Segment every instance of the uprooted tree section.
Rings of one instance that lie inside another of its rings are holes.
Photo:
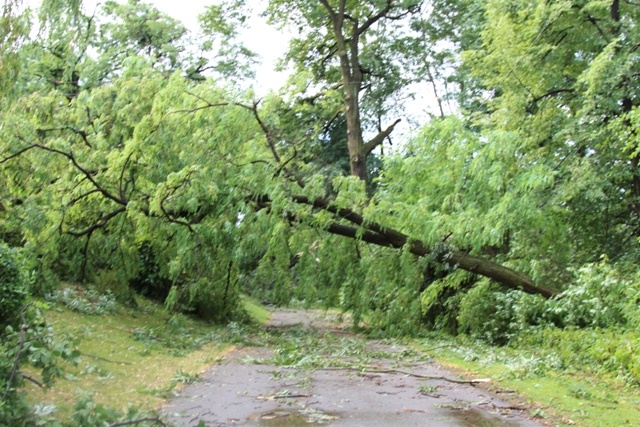
[[[399,249],[407,247],[411,253],[419,257],[430,257],[433,261],[489,278],[509,288],[518,289],[531,294],[538,294],[548,298],[556,294],[556,290],[536,285],[529,276],[486,259],[453,248],[444,242],[433,248],[427,247],[424,243],[401,232],[373,221],[369,221],[360,214],[351,209],[338,207],[329,200],[322,198],[311,199],[305,196],[291,195],[291,201],[330,213],[337,219],[325,229],[330,233],[380,246]],[[116,197],[92,176],[96,174],[85,169],[71,153],[52,149],[35,143],[30,145],[28,149],[40,149],[46,152],[53,153],[68,159],[70,164],[89,181],[94,188],[86,192],[82,197],[72,201],[70,205],[92,194],[99,194],[107,201],[116,202],[118,207],[111,212],[99,214],[98,219],[82,230],[66,229],[65,233],[77,238],[85,238],[88,246],[91,235],[98,230],[106,228],[110,221],[121,215],[126,215],[129,200],[125,197],[127,182],[121,181],[122,187],[116,191],[122,197]],[[173,212],[161,202],[159,212],[151,213],[148,206],[139,207],[145,216],[155,216],[167,222],[184,226],[189,229],[205,219],[206,213],[200,208],[195,216],[184,212]],[[245,198],[258,209],[268,208],[271,204],[268,196],[250,196]],[[5,158],[2,163],[12,160],[28,150],[24,149]],[[291,214],[288,219],[295,224],[299,219]],[[339,222],[339,220],[347,221],[350,225]],[[170,198],[168,193],[163,200]]]

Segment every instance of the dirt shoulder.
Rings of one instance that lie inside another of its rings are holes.
[[[342,427],[370,426],[374,427],[399,426],[510,426],[533,427],[542,425],[528,419],[517,407],[494,396],[471,381],[461,379],[440,367],[430,359],[407,348],[389,343],[365,339],[347,332],[335,318],[320,311],[276,310],[262,335],[267,345],[239,347],[221,363],[212,367],[196,382],[187,387],[163,408],[162,413],[178,426],[236,426],[305,426],[319,424]]]

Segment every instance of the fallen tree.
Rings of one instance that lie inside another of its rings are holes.
[[[360,214],[350,209],[337,207],[330,200],[321,198],[311,199],[305,196],[294,195],[290,198],[296,203],[311,206],[316,209],[323,210],[332,214],[337,219],[325,229],[330,233],[354,239],[360,239],[365,242],[375,245],[399,249],[408,246],[409,251],[418,257],[431,257],[434,261],[467,271],[471,273],[486,277],[512,289],[518,289],[531,294],[536,294],[549,298],[557,294],[557,290],[537,285],[529,276],[494,262],[445,245],[430,248],[422,242],[396,230],[366,219]],[[255,198],[257,208],[268,208],[271,202],[267,195]],[[294,222],[299,220],[295,215],[290,214],[289,219]],[[344,220],[352,224],[348,225],[337,221]]]

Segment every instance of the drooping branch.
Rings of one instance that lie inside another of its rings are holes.
[[[121,205],[127,205],[127,200],[118,197],[113,194],[104,187],[98,183],[91,172],[80,164],[72,152],[68,152],[36,143],[28,145],[27,149],[20,151],[21,154],[28,150],[35,148],[52,153],[57,154],[68,159],[78,171],[80,171],[89,182],[105,197]],[[13,155],[5,159],[6,160],[17,156]]]
[[[258,111],[259,100],[254,102],[252,106],[237,102],[224,102],[212,103],[199,95],[187,91],[187,94],[191,95],[204,102],[206,105],[190,110],[178,110],[173,112],[184,112],[191,113],[203,109],[217,107],[236,106],[250,111],[253,115],[256,121],[260,127],[265,137],[268,146],[276,162],[281,163],[281,157],[276,147],[276,139],[273,133],[262,119]]]
[[[365,242],[380,246],[398,249],[406,248],[413,254],[420,257],[431,257],[434,261],[452,266],[493,280],[509,288],[521,290],[528,293],[541,295],[546,298],[552,297],[557,293],[555,290],[539,286],[527,275],[496,263],[492,261],[444,246],[433,248],[427,247],[424,243],[390,227],[386,227],[373,221],[368,221],[361,215],[350,209],[337,207],[325,199],[310,199],[304,196],[291,196],[292,201],[326,211],[336,216],[336,222],[332,222],[325,230],[331,233],[354,239],[359,239]],[[270,203],[268,197],[263,196],[251,199],[258,203],[258,208],[268,207]],[[337,222],[341,219],[350,222],[355,225],[351,226]],[[294,221],[299,219],[290,215],[289,220]]]

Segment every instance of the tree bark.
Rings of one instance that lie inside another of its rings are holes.
[[[332,205],[330,200],[322,199],[310,199],[304,196],[291,196],[294,202],[311,206],[315,208],[324,210],[334,215],[336,220],[343,219],[354,225],[346,225],[337,221],[330,224],[326,230],[330,233],[354,239],[360,239],[365,242],[380,246],[400,249],[406,247],[413,254],[420,257],[432,257],[433,261],[444,264],[486,277],[511,289],[515,289],[549,298],[557,294],[557,290],[539,286],[527,275],[496,263],[490,260],[469,254],[463,251],[456,250],[444,245],[432,248],[428,247],[422,242],[396,230],[368,220],[358,213],[350,209],[342,208]],[[265,196],[251,199],[258,203],[258,208],[267,208],[270,204],[270,200]],[[288,219],[294,223],[300,219],[292,215]]]
[[[360,63],[359,52],[360,36],[368,31],[371,26],[381,19],[385,18],[392,8],[393,3],[388,0],[383,8],[375,15],[367,19],[361,26],[357,20],[350,18],[347,29],[345,25],[346,17],[346,0],[340,0],[338,7],[334,9],[326,0],[319,0],[329,15],[331,22],[331,30],[336,43],[345,98],[344,105],[344,111],[347,128],[347,142],[350,164],[350,174],[368,183],[368,174],[366,163],[368,155],[383,142],[400,120],[396,120],[391,126],[381,132],[365,144],[361,122],[359,96],[362,86],[362,68]]]

